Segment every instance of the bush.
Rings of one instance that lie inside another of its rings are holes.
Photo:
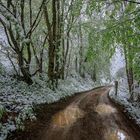
[[[0,75],[1,75],[5,74],[5,70],[2,63],[0,63]]]
[[[1,119],[5,111],[4,110],[3,106],[0,105],[0,119]]]

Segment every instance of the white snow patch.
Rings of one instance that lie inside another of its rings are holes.
[[[47,87],[47,77],[44,75],[42,79],[37,78],[39,77],[34,77],[34,81],[36,81],[33,85],[29,86],[25,83],[21,81],[18,81],[7,76],[6,77],[0,76],[0,102],[1,108],[5,110],[4,111],[12,114],[16,114],[15,118],[13,119],[12,115],[10,116],[9,117],[6,123],[0,123],[0,140],[5,140],[7,136],[8,133],[15,130],[16,129],[23,129],[24,127],[22,124],[25,119],[27,118],[31,119],[35,119],[35,115],[33,111],[33,107],[38,104],[45,103],[50,103],[55,102],[61,99],[71,95],[75,93],[76,92],[78,92],[91,89],[94,87],[92,80],[88,79],[82,79],[80,76],[76,75],[72,77],[70,77],[65,80],[60,80],[59,83],[59,88],[54,91]]]
[[[131,119],[135,120],[135,121],[140,127],[140,102],[137,101],[133,101],[133,102],[128,99],[130,99],[130,95],[126,86],[122,83],[122,85],[120,82],[119,91],[118,89],[118,94],[116,97],[115,92],[115,91],[113,87],[109,94],[111,99],[112,99],[119,104],[123,106],[124,106],[125,109],[124,112],[127,112],[129,115]]]

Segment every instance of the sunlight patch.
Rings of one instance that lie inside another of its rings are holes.
[[[54,115],[52,119],[52,126],[55,127],[65,127],[70,125],[74,123],[78,118],[82,118],[84,116],[84,112],[77,106],[75,105],[71,105],[69,106],[64,110]]]
[[[101,115],[105,115],[109,114],[117,112],[115,111],[117,110],[109,105],[103,104],[99,104],[95,109],[95,111],[99,113]]]

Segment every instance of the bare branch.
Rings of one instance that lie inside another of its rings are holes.
[[[124,0],[124,1],[137,4],[140,4],[140,2],[129,0]]]
[[[32,25],[31,26],[31,27],[26,36],[27,37],[31,34],[34,27],[35,27],[39,17],[40,17],[40,16],[42,9],[43,6],[51,0],[48,0],[46,3],[46,0],[43,0],[40,7],[36,17]]]

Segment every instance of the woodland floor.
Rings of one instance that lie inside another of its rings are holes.
[[[37,121],[34,122],[26,121],[26,128],[24,132],[16,132],[11,135],[9,135],[8,140],[140,140],[140,129],[130,120],[126,116],[121,110],[119,106],[115,105],[108,97],[108,94],[111,87],[101,87],[89,91],[77,94],[67,99],[64,99],[56,103],[50,104],[41,105],[36,108],[35,112],[37,112]]]

